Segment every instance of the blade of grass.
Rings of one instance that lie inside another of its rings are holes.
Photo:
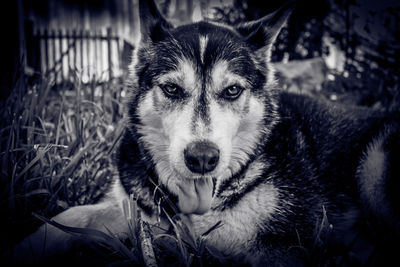
[[[176,224],[164,209],[163,210],[165,214],[166,214],[167,218],[173,227],[174,231],[178,241],[178,245],[181,253],[181,255],[184,260],[185,265],[187,264],[188,260],[188,254],[183,244],[182,238],[180,233],[179,229]]]
[[[138,227],[137,226],[139,218],[138,217],[137,211],[133,212],[134,207],[136,201],[133,201],[133,196],[131,193],[132,198],[126,199],[123,200],[123,211],[126,219],[128,223],[129,230],[129,234],[128,236],[132,244],[137,244],[137,237],[136,239],[137,231]]]
[[[58,145],[59,143],[60,134],[61,128],[61,121],[62,113],[64,105],[64,98],[62,98],[62,100],[59,114],[57,122],[56,133],[55,144]],[[55,147],[54,152],[55,155],[57,153],[57,149]]]
[[[43,157],[44,157],[45,153],[47,153],[53,146],[50,144],[49,144],[41,150],[39,150],[37,154],[28,164],[18,175],[14,183],[21,177],[37,162]]]
[[[79,160],[80,161],[84,157],[86,152],[88,152],[91,147],[91,146],[95,144],[93,141],[86,143],[86,146],[78,150],[78,154],[77,152],[70,161],[62,170],[59,176],[61,176],[60,177],[72,172],[77,168]]]

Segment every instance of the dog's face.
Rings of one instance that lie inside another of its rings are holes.
[[[134,126],[141,142],[151,156],[161,183],[178,196],[178,205],[182,213],[203,213],[211,208],[214,188],[239,171],[254,154],[261,137],[265,137],[275,120],[275,102],[272,88],[271,71],[268,67],[267,61],[272,35],[268,36],[265,31],[251,25],[242,26],[236,29],[204,22],[174,28],[161,17],[154,4],[146,1],[140,1],[142,39],[134,57],[132,68],[132,92],[130,116],[138,119]]]

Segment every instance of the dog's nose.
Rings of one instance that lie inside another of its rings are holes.
[[[184,152],[185,163],[189,170],[195,173],[199,173],[204,174],[213,171],[217,165],[219,160],[219,150],[216,145],[210,142],[206,141],[201,141],[197,142],[193,142],[188,145]]]

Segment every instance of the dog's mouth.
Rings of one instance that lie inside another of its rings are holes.
[[[206,212],[211,208],[213,197],[213,180],[210,176],[206,178],[187,179],[182,179],[178,184],[178,206],[181,212],[185,214],[202,214]]]

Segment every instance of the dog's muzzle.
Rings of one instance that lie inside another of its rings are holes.
[[[208,211],[211,207],[213,196],[213,181],[211,177],[202,177],[198,178],[185,178],[179,181],[178,185],[179,189],[178,196],[178,205],[181,212],[185,214],[189,214],[193,213],[198,214],[202,214]],[[202,141],[200,142],[196,142],[190,143],[184,151],[185,164],[190,171],[196,174],[200,174],[203,176],[213,171],[218,164],[219,158],[219,150],[215,144],[207,141]]]

